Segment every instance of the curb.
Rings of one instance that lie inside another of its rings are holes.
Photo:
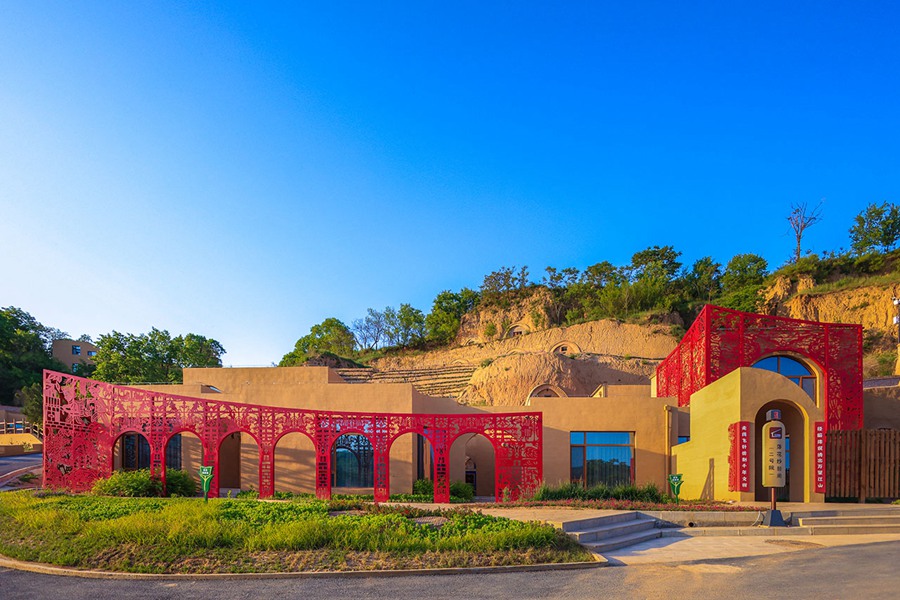
[[[16,478],[28,472],[32,471],[36,469],[42,469],[42,465],[34,465],[36,466],[25,467],[9,472],[0,476],[0,487],[5,485]]]
[[[76,569],[22,561],[0,556],[0,568],[4,568],[49,575],[87,578],[92,579],[127,580],[229,580],[274,579],[361,578],[373,577],[380,578],[409,576],[454,575],[486,573],[504,573],[591,569],[609,566],[607,559],[594,553],[592,562],[576,563],[545,563],[534,565],[522,565],[421,569],[354,571],[316,571],[294,572],[250,573],[163,574],[134,573]]]

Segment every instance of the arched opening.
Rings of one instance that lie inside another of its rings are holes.
[[[512,325],[507,331],[505,337],[506,339],[517,337],[528,333],[528,330],[524,326],[520,325]]]
[[[351,493],[365,489],[370,490],[374,488],[374,455],[371,443],[366,436],[359,434],[344,434],[337,438],[332,446],[331,465],[332,488],[343,488],[345,493]]]
[[[274,452],[274,488],[276,492],[303,493],[315,493],[316,454],[314,442],[307,435],[297,432],[292,432],[283,436],[277,441]]]
[[[554,353],[566,355],[580,354],[581,350],[579,346],[573,342],[564,341],[557,344],[551,348],[551,353]]]
[[[246,432],[240,432],[240,491],[255,490],[260,491],[260,449],[253,435]]]
[[[241,456],[242,436],[241,432],[234,432],[222,439],[218,448],[218,481],[220,497],[227,497],[229,492],[234,494],[241,490]]]
[[[531,398],[540,398],[563,397],[567,396],[561,388],[552,384],[541,384],[532,389],[528,397]]]
[[[433,481],[434,457],[432,446],[425,437],[417,433],[406,433],[396,438],[392,443],[390,449],[390,489],[392,493],[412,493],[415,480],[426,480]]]
[[[149,469],[150,465],[151,455],[149,441],[143,434],[136,432],[125,432],[118,437],[113,445],[112,470],[126,470]]]
[[[815,372],[808,366],[799,360],[793,357],[784,355],[774,355],[762,359],[753,364],[753,368],[761,369],[779,373],[801,387],[814,402],[816,401],[816,393],[817,389],[816,382],[817,378]]]
[[[495,497],[495,477],[496,473],[495,452],[493,445],[488,438],[481,434],[470,433],[461,435],[455,439],[450,449],[450,482],[465,482],[468,478],[475,482],[475,495],[481,497]]]
[[[756,467],[755,472],[755,500],[760,501],[767,501],[770,497],[769,489],[762,486],[762,474],[766,466],[763,461],[762,452],[762,430],[766,420],[766,412],[775,409],[781,410],[785,430],[786,487],[775,490],[778,501],[805,502],[806,478],[805,466],[807,459],[806,421],[802,412],[794,403],[785,401],[773,401],[762,406],[756,414],[755,423],[755,443],[754,458]]]
[[[178,470],[187,472],[190,477],[199,482],[199,467],[204,464],[204,455],[203,444],[197,435],[191,432],[184,431],[171,436],[167,441],[165,449],[165,469],[168,476],[169,471]]]

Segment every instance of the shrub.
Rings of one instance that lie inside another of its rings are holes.
[[[197,482],[188,472],[183,470],[172,469],[166,471],[166,492],[169,496],[192,497],[197,495],[198,491],[198,486]]]
[[[151,476],[149,469],[143,469],[132,471],[116,471],[108,478],[96,480],[91,492],[97,495],[131,497],[154,497],[162,495],[162,481]]]
[[[492,322],[488,322],[484,328],[484,336],[489,339],[493,338],[497,333],[497,326]]]
[[[433,481],[426,479],[417,479],[413,484],[413,495],[433,496],[434,492],[434,485]]]
[[[458,482],[452,482],[450,486],[450,495],[461,499],[467,502],[474,500],[475,490],[471,484],[457,481]]]
[[[131,471],[117,471],[107,478],[97,480],[92,488],[92,493],[96,495],[127,497],[158,497],[163,495],[162,481],[158,478],[151,476],[149,469],[142,469]],[[166,473],[166,489],[167,495],[188,497],[195,496],[198,490],[197,482],[185,471],[170,468]]]
[[[653,503],[670,503],[670,498],[660,490],[656,484],[650,483],[640,486],[629,484],[621,484],[611,487],[604,484],[599,484],[589,488],[585,488],[575,483],[566,483],[555,487],[544,484],[538,487],[531,499],[538,501],[579,500],[626,500]]]

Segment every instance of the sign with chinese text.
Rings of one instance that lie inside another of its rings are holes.
[[[732,491],[749,492],[751,483],[750,479],[750,421],[740,421],[728,426],[731,439],[730,474],[729,489]]]
[[[786,483],[786,433],[784,425],[781,421],[774,420],[768,422],[763,426],[762,437],[762,482],[764,487],[784,487]]]
[[[826,464],[825,460],[826,444],[826,427],[825,422],[814,422],[814,456],[815,492],[824,494],[826,491]]]

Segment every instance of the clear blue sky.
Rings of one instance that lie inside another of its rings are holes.
[[[809,230],[806,248],[815,251],[847,247],[851,218],[870,202],[900,202],[900,9],[890,2],[792,3],[579,2],[323,3],[327,8],[295,8],[298,3],[158,2],[5,2],[0,17],[0,306],[19,305],[43,322],[72,333],[145,332],[152,326],[215,337],[227,348],[226,365],[265,365],[278,360],[310,326],[332,315],[349,323],[371,308],[408,302],[426,312],[441,289],[477,288],[484,274],[504,265],[528,265],[537,279],[545,266],[582,268],[605,259],[620,265],[649,245],[675,245],[686,264],[710,254],[723,263],[736,253],[758,252],[776,267],[788,258],[793,244],[786,220],[792,202],[823,203],[824,221]]]

